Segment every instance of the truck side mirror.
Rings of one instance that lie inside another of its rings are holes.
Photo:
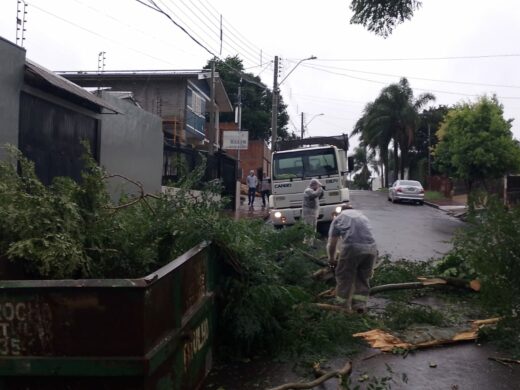
[[[354,169],[354,158],[352,155],[351,157],[347,157],[347,170],[348,172],[352,172]]]

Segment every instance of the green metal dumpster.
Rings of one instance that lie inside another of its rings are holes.
[[[45,280],[0,281],[0,389],[197,389],[211,367],[216,312],[214,302],[216,260],[209,243],[201,243],[154,273],[139,279]]]

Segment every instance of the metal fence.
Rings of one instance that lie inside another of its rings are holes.
[[[216,152],[214,155],[210,155],[205,151],[195,149],[178,144],[173,144],[164,146],[163,179],[161,184],[166,185],[177,182],[185,175],[192,171],[206,158],[206,167],[203,181],[208,182],[216,179],[220,179],[223,187],[221,195],[230,200],[226,204],[226,208],[233,209],[235,204],[236,192],[237,162],[234,158],[221,151]],[[196,190],[201,188],[192,188]]]

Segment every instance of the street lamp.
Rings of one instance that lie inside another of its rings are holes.
[[[300,60],[282,80],[278,84],[278,63],[279,59],[278,56],[275,56],[274,67],[273,93],[272,106],[272,134],[271,138],[272,150],[275,151],[276,149],[277,135],[277,121],[279,101],[279,94],[280,92],[279,87],[288,77],[301,63],[305,61],[317,59],[317,56],[311,55],[310,57]]]
[[[301,138],[303,141],[305,129],[308,127],[308,126],[316,117],[325,115],[324,114],[324,113],[315,114],[308,122],[304,124],[304,114],[302,111],[301,116]]]

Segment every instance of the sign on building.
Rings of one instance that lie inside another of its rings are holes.
[[[248,131],[223,131],[223,149],[236,150],[248,150]]]

